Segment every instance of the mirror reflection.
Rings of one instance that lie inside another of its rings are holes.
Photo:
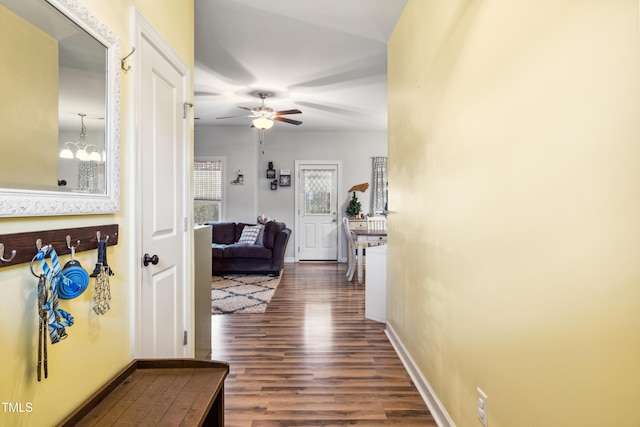
[[[0,51],[3,59],[0,64],[0,131],[0,188],[10,189],[55,191],[101,194],[106,194],[105,166],[107,155],[106,136],[107,48],[79,26],[43,0],[0,0]]]

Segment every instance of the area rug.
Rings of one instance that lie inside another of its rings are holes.
[[[280,276],[272,276],[264,275],[251,274],[247,275],[234,275],[212,276],[212,314],[253,313],[263,313],[274,294],[276,289],[280,282]]]

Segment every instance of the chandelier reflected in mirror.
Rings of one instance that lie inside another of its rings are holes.
[[[60,153],[60,158],[71,159],[77,159],[81,161],[92,161],[99,162],[105,160],[105,153],[102,154],[98,152],[98,148],[95,144],[86,144],[86,127],[84,121],[86,114],[78,113],[81,119],[81,130],[79,135],[79,139],[76,143],[71,141],[65,142],[63,148]]]

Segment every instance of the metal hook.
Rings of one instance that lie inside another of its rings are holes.
[[[80,240],[77,240],[77,242],[75,246],[72,246],[71,243],[71,236],[69,235],[67,235],[66,238],[67,247],[72,251],[79,246],[80,242]]]
[[[71,245],[71,237],[72,236],[68,235],[66,237],[66,242],[67,246],[70,250],[72,259],[74,259],[75,251],[75,249],[80,245],[80,241],[78,238],[76,245],[74,246]]]
[[[131,70],[131,66],[126,66],[125,68],[125,62],[135,51],[136,50],[135,47],[132,47],[132,49],[130,53],[123,58],[121,60],[121,69],[125,72],[127,72]]]
[[[0,260],[5,262],[9,262],[13,260],[13,259],[16,255],[16,250],[14,250],[11,252],[11,256],[7,259],[4,258],[4,252],[5,248],[3,243],[0,243]]]
[[[97,231],[96,233],[98,244],[100,241],[100,231]],[[106,243],[108,241],[109,237],[109,235],[107,235],[104,241]]]
[[[35,278],[40,278],[40,275],[39,275],[34,272],[33,265],[36,259],[37,254],[36,256],[33,257],[30,263],[30,270],[33,276],[37,277]]]
[[[49,245],[45,246],[42,246],[42,242],[41,238],[36,240],[36,245],[38,249],[38,252],[43,251],[45,251],[45,255],[48,250],[49,250],[50,246]],[[35,278],[40,278],[40,275],[36,274],[34,271],[33,266],[38,254],[36,254],[32,259],[30,263],[30,270],[33,276],[37,277]]]

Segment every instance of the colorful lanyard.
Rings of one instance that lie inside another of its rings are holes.
[[[40,263],[45,276],[49,283],[49,297],[42,308],[46,312],[49,334],[51,339],[51,343],[54,344],[67,337],[65,327],[73,325],[74,319],[72,315],[65,311],[59,308],[58,299],[58,287],[61,282],[72,282],[62,275],[58,259],[57,254],[52,246],[45,246],[38,251],[36,258]],[[50,256],[52,264],[50,268],[45,259],[47,252]],[[73,286],[73,283],[64,283],[68,286]]]
[[[43,359],[44,357],[44,377],[47,379],[48,375],[47,341],[45,329],[47,324],[47,313],[44,309],[48,296],[48,293],[46,287],[46,279],[44,274],[39,275],[38,292],[38,308],[39,320],[38,345],[37,381],[41,381],[41,375]]]

